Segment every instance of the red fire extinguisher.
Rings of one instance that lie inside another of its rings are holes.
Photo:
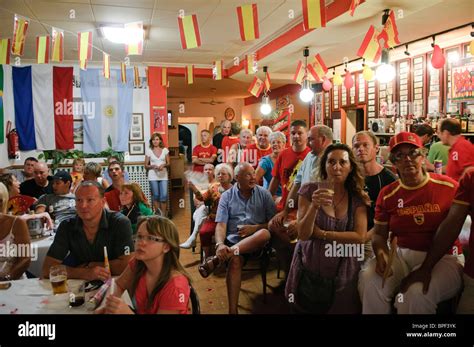
[[[11,159],[18,159],[19,157],[19,141],[18,134],[16,130],[17,129],[11,129],[12,125],[11,121],[8,121],[7,124],[6,135],[8,147],[8,158]]]

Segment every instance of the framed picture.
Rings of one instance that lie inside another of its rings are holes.
[[[143,141],[144,139],[144,134],[143,117],[143,113],[135,113],[132,115],[132,119],[129,138],[130,141]]]
[[[145,143],[143,142],[140,142],[136,143],[129,143],[129,154],[132,155],[144,155],[145,153]]]
[[[83,125],[83,121],[82,119],[80,120],[74,120],[73,125],[73,135],[74,143],[77,144],[82,144],[83,142],[83,132],[84,128]]]

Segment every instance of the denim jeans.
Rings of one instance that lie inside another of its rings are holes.
[[[162,180],[160,181],[150,181],[150,186],[152,198],[153,201],[157,201],[165,203],[168,199],[168,180]]]

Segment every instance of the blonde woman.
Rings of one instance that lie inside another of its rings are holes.
[[[101,164],[93,162],[90,162],[85,165],[83,179],[85,181],[97,181],[104,189],[104,190],[108,188],[110,184],[109,184],[107,180],[102,177],[102,168]]]
[[[285,148],[286,142],[286,136],[281,132],[272,132],[269,137],[272,153],[272,154],[263,157],[260,161],[258,166],[256,170],[256,179],[259,183],[263,177],[263,188],[268,189],[273,176],[272,175],[272,171],[277,158],[280,152]],[[279,185],[277,190],[276,195],[280,197],[282,193],[281,186]]]

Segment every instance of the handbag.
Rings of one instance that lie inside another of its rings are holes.
[[[298,279],[296,302],[299,307],[305,311],[316,314],[323,314],[328,312],[334,303],[334,300],[338,275],[342,260],[341,258],[338,263],[335,277],[324,277],[305,268],[302,261],[302,252],[300,247],[297,254],[300,267],[299,280]],[[348,228],[351,223],[352,217],[352,201],[350,193],[349,194],[348,219],[345,230]]]

